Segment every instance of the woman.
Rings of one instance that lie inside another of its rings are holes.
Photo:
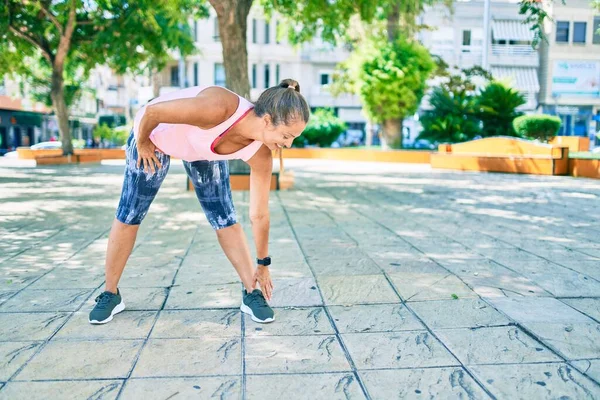
[[[127,147],[125,175],[120,201],[109,237],[105,268],[106,274],[105,291],[96,298],[96,304],[89,317],[90,324],[102,324],[111,321],[114,315],[124,310],[125,306],[118,288],[118,282],[133,248],[139,227],[168,171],[171,156],[184,159],[184,167],[195,188],[196,194],[208,220],[215,230],[220,245],[238,273],[244,286],[241,309],[257,322],[265,323],[274,321],[274,313],[265,300],[271,300],[273,287],[268,267],[270,260],[268,253],[269,218],[268,203],[272,170],[272,150],[290,147],[294,139],[303,132],[309,117],[309,107],[301,94],[298,82],[287,78],[278,85],[263,92],[255,104],[228,90],[217,86],[187,88],[156,98],[138,111]],[[227,163],[228,159],[242,159],[251,166],[250,183],[250,218],[256,246],[258,267],[254,268],[245,235],[237,219],[232,200]],[[262,290],[254,289],[257,282]]]

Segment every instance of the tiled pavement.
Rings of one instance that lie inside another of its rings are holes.
[[[137,244],[120,284],[128,309],[105,326],[90,326],[86,320],[94,298],[102,289],[105,246],[122,180],[122,166],[0,168],[0,399],[176,399],[183,398],[260,399],[379,399],[412,398],[585,399],[600,398],[600,182],[574,178],[443,172],[417,166],[290,160],[287,165],[296,171],[296,188],[291,191],[273,193],[271,200],[271,248],[277,322],[262,326],[239,314],[241,283],[223,254],[192,193],[184,191],[184,168],[175,164],[139,233]],[[238,214],[248,234],[248,193],[234,193]]]

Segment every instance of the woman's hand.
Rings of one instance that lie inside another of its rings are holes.
[[[156,155],[156,147],[151,140],[148,139],[144,140],[138,140],[136,143],[138,155],[137,166],[138,170],[141,164],[147,174],[150,170],[154,174],[157,169],[161,168],[161,164]]]
[[[266,300],[270,301],[272,297],[273,285],[271,280],[269,268],[262,265],[258,265],[257,269],[254,275],[253,284],[253,288],[258,282],[265,296]]]

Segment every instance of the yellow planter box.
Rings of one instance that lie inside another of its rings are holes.
[[[283,156],[287,159],[295,158],[339,160],[352,161],[389,162],[408,163],[420,163],[425,164],[429,163],[431,152],[415,150],[414,151],[402,150],[379,151],[379,150],[337,148],[292,148],[283,150]],[[273,152],[275,158],[277,152]]]
[[[567,175],[569,171],[569,161],[568,157],[569,149],[565,147],[538,143],[510,137],[492,137],[450,145],[445,144],[439,146],[438,153],[431,156],[431,166],[434,168],[497,172],[534,174],[549,175]]]
[[[569,163],[569,167],[570,175],[576,177],[584,177],[591,178],[600,179],[600,160],[596,159],[583,159],[571,158]]]

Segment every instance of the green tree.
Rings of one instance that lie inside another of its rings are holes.
[[[517,136],[513,126],[513,120],[524,113],[515,110],[520,106],[526,103],[524,96],[517,91],[499,82],[494,81],[488,84],[479,94],[475,100],[475,114],[482,123],[482,129],[481,134],[483,137],[498,136]]]
[[[65,80],[69,80],[67,73],[78,73],[84,80],[96,64],[107,64],[118,73],[154,67],[163,67],[169,59],[169,49],[179,49],[184,55],[195,51],[186,18],[206,16],[207,11],[202,2],[195,0],[99,0],[95,1],[73,0],[43,0],[37,1],[7,0],[0,3],[0,73],[12,73],[24,76],[37,76],[32,70],[40,71],[47,70],[52,105],[57,117],[65,155],[73,153],[68,121],[68,105],[65,93]]]
[[[401,128],[403,119],[415,113],[425,92],[427,80],[435,65],[427,50],[416,42],[400,37],[391,43],[387,42],[380,43],[373,56],[363,61],[358,79],[360,83],[360,95],[364,109],[369,119],[382,125],[383,138],[387,146],[394,148],[401,148],[402,142]]]

